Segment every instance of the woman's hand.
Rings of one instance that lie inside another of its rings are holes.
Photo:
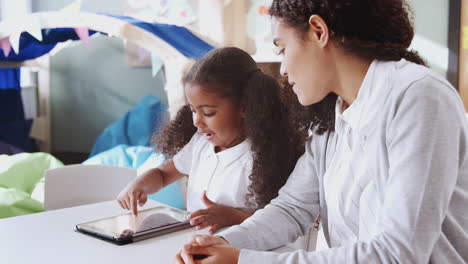
[[[239,249],[234,247],[229,246],[217,245],[207,247],[197,246],[192,246],[188,249],[184,249],[176,256],[175,263],[180,264],[216,264],[220,263],[227,264],[237,264],[239,259],[240,251]]]
[[[213,202],[206,197],[206,190],[203,194],[202,199],[203,203],[208,207],[205,209],[197,210],[189,215],[190,222],[192,226],[196,226],[197,229],[202,229],[210,226],[210,235],[217,231],[221,228],[228,226],[235,225],[242,223],[245,219],[252,215],[240,209],[219,205]]]
[[[180,264],[196,264],[225,263],[237,263],[238,261],[240,251],[236,248],[229,246],[229,243],[221,237],[209,235],[194,235],[188,243],[184,245],[182,250],[176,255],[175,259],[175,263]]]

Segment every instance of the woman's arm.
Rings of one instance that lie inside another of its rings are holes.
[[[232,245],[241,248],[247,248],[259,250],[267,250],[279,247],[296,240],[299,236],[304,234],[319,215],[320,208],[319,201],[319,183],[315,166],[311,140],[306,144],[306,152],[298,161],[294,170],[285,185],[279,190],[279,196],[263,209],[257,211],[240,225],[232,227],[217,234],[223,237]],[[317,138],[317,140],[322,140],[322,138]]]
[[[387,148],[389,165],[389,177],[382,187],[384,191],[384,200],[377,224],[377,233],[370,239],[341,247],[314,252],[297,251],[289,253],[258,252],[244,249],[240,251],[239,263],[429,263],[432,257],[444,259],[450,264],[463,259],[452,247],[453,239],[442,234],[443,223],[449,213],[461,213],[457,211],[449,212],[449,204],[459,177],[461,163],[466,168],[466,152],[468,139],[465,118],[460,101],[455,92],[450,87],[440,87],[440,83],[432,81],[425,81],[407,89],[396,105],[396,109],[388,130]],[[298,222],[297,208],[285,206],[284,191],[291,188],[286,186],[278,199],[269,206],[255,214],[238,227],[233,227],[224,234],[220,234],[235,246],[256,249],[266,249],[278,244],[269,240],[284,241],[280,234],[287,236],[288,232],[277,231]],[[467,186],[459,186],[463,192],[467,192]],[[306,184],[293,181],[296,186]],[[467,176],[465,170],[461,176]],[[271,230],[275,235],[268,235]]]

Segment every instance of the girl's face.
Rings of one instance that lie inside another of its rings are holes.
[[[272,23],[272,27],[274,42],[278,49],[278,53],[283,56],[280,71],[283,76],[287,76],[299,101],[303,105],[310,105],[320,101],[331,92],[331,85],[334,78],[332,58],[323,47],[323,39],[318,39],[320,32],[314,32],[312,29],[305,33],[304,38],[301,38],[296,29],[288,26],[273,16]]]
[[[203,134],[205,138],[217,147],[217,151],[221,151],[234,146],[242,142],[245,138],[242,125],[243,121],[243,111],[240,106],[234,103],[228,98],[224,98],[213,92],[209,92],[200,85],[193,83],[185,83],[185,92],[188,102],[193,114],[193,123],[197,128],[199,133]]]

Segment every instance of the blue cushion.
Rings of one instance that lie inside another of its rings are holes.
[[[132,168],[136,169],[140,167],[150,156],[155,155],[151,147],[143,146],[132,146],[121,144],[102,152],[90,158],[83,162],[83,164],[106,164],[125,167]]]
[[[139,101],[135,107],[130,110],[121,118],[107,127],[99,136],[96,141],[91,152],[90,157],[121,144],[132,146],[149,146],[152,135],[158,124],[162,121],[165,108],[158,97],[146,95]]]

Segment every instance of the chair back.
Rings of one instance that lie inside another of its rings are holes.
[[[52,210],[94,203],[107,201],[116,199],[117,196],[130,181],[136,177],[137,173],[135,169],[108,165],[87,165],[80,164],[76,165],[71,165],[45,171],[44,206],[45,210]]]

